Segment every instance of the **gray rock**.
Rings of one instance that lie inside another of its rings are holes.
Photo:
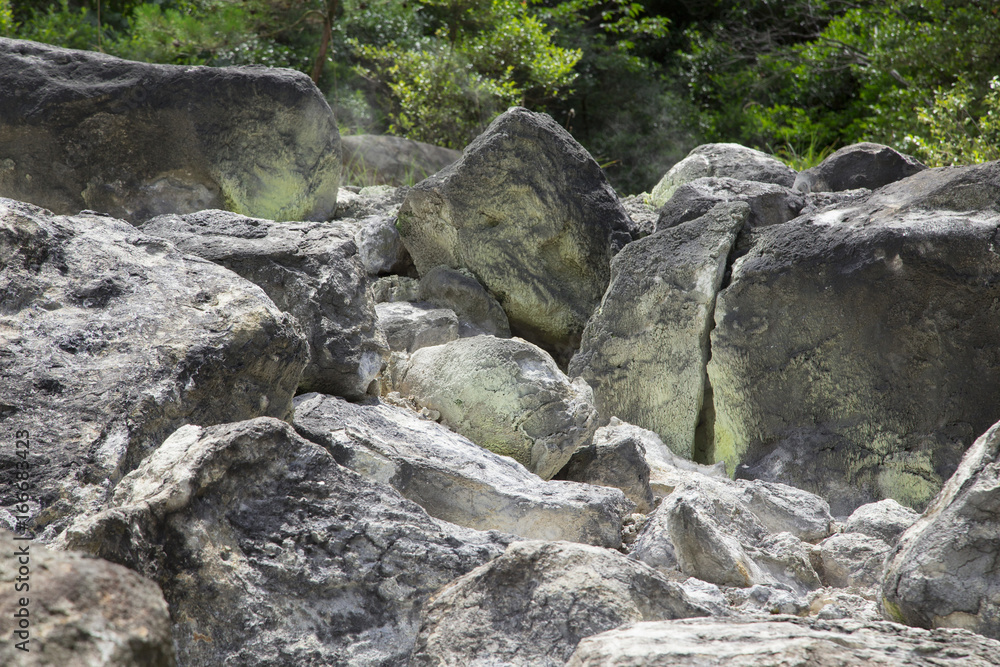
[[[808,665],[812,667],[896,667],[900,665],[919,667],[986,667],[1000,664],[1000,643],[960,630],[921,630],[884,622],[826,621],[782,617],[776,620],[746,622],[737,620],[705,619],[638,623],[582,640],[565,667],[643,667],[647,666],[750,667],[771,667],[777,665]]]
[[[814,548],[812,561],[825,586],[840,588],[868,588],[876,586],[881,582],[883,571],[883,562],[890,549],[890,545],[880,539],[859,533],[838,533],[824,540]]]
[[[0,663],[28,667],[102,666],[107,667],[173,667],[176,663],[167,603],[156,584],[121,566],[75,553],[53,551],[29,540],[18,540],[10,533],[0,530],[0,578],[4,583],[4,594],[0,596],[0,632],[5,640],[0,645]]]
[[[409,191],[408,187],[395,187],[383,185],[365,187],[339,188],[336,219],[359,221],[374,216],[394,218]]]
[[[498,664],[529,667],[561,667],[582,638],[631,622],[708,615],[708,611],[690,600],[680,585],[667,581],[653,570],[612,551],[577,544],[553,542],[519,542],[511,545],[504,555],[447,585],[425,608],[420,634],[411,660],[413,667],[431,666],[480,667]]]
[[[51,540],[72,516],[100,509],[115,483],[184,423],[210,424],[261,416],[286,417],[307,358],[307,344],[293,318],[277,309],[261,289],[223,267],[178,251],[173,245],[106,216],[87,214],[62,217],[28,204],[0,198],[0,411],[10,428],[29,432],[32,528]],[[13,505],[13,488],[0,484],[0,507]]]
[[[654,496],[650,486],[650,467],[647,461],[645,449],[640,441],[634,438],[622,437],[612,429],[604,427],[595,432],[593,442],[577,450],[563,469],[556,475],[557,479],[569,480],[621,489],[629,500],[635,503],[637,512],[648,513],[653,508]]]
[[[579,344],[580,333],[608,285],[610,260],[630,239],[628,217],[599,166],[571,136],[549,116],[514,107],[494,120],[484,133],[466,148],[461,160],[411,189],[399,213],[399,230],[421,276],[438,265],[468,269],[505,309],[513,333],[551,351],[561,362],[566,361]]]
[[[760,151],[730,143],[716,143],[702,145],[692,150],[688,155],[669,170],[651,192],[649,202],[658,209],[667,203],[681,185],[705,177],[727,177],[741,180],[775,184],[788,188],[792,187],[795,180],[796,172],[777,159]]]
[[[563,467],[578,448],[590,441],[597,427],[597,417],[589,387],[579,379],[570,381],[543,350],[523,340],[476,336],[416,350],[395,386],[401,394],[411,396],[420,406],[439,411],[442,423],[486,449],[511,457],[542,478],[549,479]]]
[[[860,533],[878,538],[891,545],[895,543],[900,535],[917,521],[920,515],[912,509],[903,506],[891,499],[886,499],[881,501],[860,506],[852,513],[845,523],[844,532]]]
[[[429,595],[446,583],[500,554],[509,538],[465,529],[438,521],[388,487],[371,482],[337,464],[326,450],[297,436],[288,423],[264,418],[207,428],[184,426],[118,485],[111,508],[70,528],[67,544],[133,568],[159,583],[169,604],[179,664],[191,666],[302,664],[372,665],[403,664],[415,640],[420,609]]]
[[[655,231],[656,222],[659,214],[656,207],[649,203],[647,192],[639,195],[632,195],[622,198],[621,202],[632,223],[630,230],[633,238],[638,239],[649,235]]]
[[[748,588],[732,588],[727,590],[728,601],[732,608],[742,617],[750,618],[755,617],[771,617],[775,615],[792,615],[799,616],[806,615],[809,610],[809,604],[806,598],[788,590],[771,585],[757,584]]]
[[[341,137],[344,167],[343,182],[361,186],[382,185],[400,186],[413,185],[458,160],[463,155],[460,151],[395,136],[362,134]]]
[[[595,404],[603,419],[613,416],[657,433],[673,452],[685,458],[694,458],[696,433],[706,392],[705,373],[716,294],[723,281],[728,254],[750,211],[746,203],[722,204],[701,218],[630,243],[612,262],[612,280],[600,306],[585,328],[580,350],[573,358],[569,368],[570,375],[583,377],[593,388]]]
[[[373,215],[363,220],[355,233],[355,239],[358,249],[358,255],[368,274],[373,276],[405,273],[412,262],[407,253],[395,224],[395,218],[383,215]]]
[[[224,211],[210,210],[191,214],[159,216],[140,225],[143,232],[172,241],[181,250],[222,265],[261,287],[277,306],[297,319],[310,343],[310,360],[300,382],[300,391],[321,391],[353,398],[361,398],[388,359],[388,346],[377,324],[374,304],[368,292],[369,282],[357,255],[353,229],[344,223],[271,222]]]
[[[882,586],[883,604],[889,618],[921,627],[960,627],[1000,640],[1000,424],[996,424],[977,440],[965,455],[957,470],[917,522],[902,535],[886,562],[886,573]]]
[[[459,338],[459,321],[454,311],[446,308],[436,308],[426,303],[410,303],[403,300],[383,303],[377,303],[375,307],[380,327],[384,332],[390,349],[396,352],[411,352],[424,347],[441,345]]]
[[[427,271],[420,280],[420,299],[443,308],[449,308],[455,312],[466,329],[476,334],[483,333],[500,337],[511,337],[507,316],[500,305],[469,272],[438,266]]]
[[[69,50],[32,42],[0,38],[0,114],[4,119],[4,132],[0,139],[0,161],[10,167],[0,171],[0,196],[29,201],[65,215],[90,208],[135,222],[166,213],[187,213],[210,208],[225,208],[247,215],[278,220],[327,220],[335,214],[341,166],[339,133],[333,113],[318,89],[306,75],[287,69],[236,67],[221,68],[162,65],[132,62],[93,52]]]
[[[671,198],[659,209],[656,230],[660,231],[702,217],[718,204],[739,201],[746,202],[750,207],[750,214],[746,222],[747,227],[760,227],[783,223],[795,218],[806,205],[806,200],[801,194],[780,185],[723,177],[706,177],[693,180],[678,187]]]
[[[713,390],[715,460],[725,460],[740,476],[782,481],[825,497],[836,515],[848,514],[860,505],[889,497],[914,508],[923,508],[950,475],[971,441],[997,419],[1000,402],[1000,322],[985,305],[1000,297],[1000,257],[996,252],[996,230],[1000,223],[1000,162],[969,167],[927,170],[881,189],[863,201],[754,231],[755,246],[734,264],[731,284],[718,295],[708,374]]]
[[[805,542],[815,542],[823,539],[832,534],[834,521],[828,503],[820,497],[802,490],[781,483],[765,483],[758,481],[748,482],[740,480],[734,484],[741,492],[741,500],[771,533],[789,532]]]
[[[842,589],[825,587],[812,592],[808,597],[810,608],[808,614],[822,620],[836,620],[847,619],[864,622],[879,621],[884,620],[877,601],[878,596],[875,589],[864,589],[865,596]]]
[[[395,487],[401,494],[422,506],[431,516],[478,530],[497,530],[529,539],[566,540],[614,548],[621,547],[622,519],[632,508],[619,490],[568,482],[542,480],[511,459],[490,452],[435,422],[421,419],[411,411],[382,403],[355,405],[333,397],[311,394],[297,398],[294,425],[301,435],[327,448],[339,463],[371,479]]]
[[[378,278],[372,285],[372,297],[376,304],[381,303],[409,301],[420,301],[419,290],[419,280],[407,276],[391,275]]]
[[[841,148],[822,161],[819,165],[801,172],[796,176],[793,189],[803,192],[841,191],[859,188],[876,189],[916,174],[927,168],[922,163],[887,146],[875,143],[863,142]]]

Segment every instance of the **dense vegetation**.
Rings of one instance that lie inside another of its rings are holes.
[[[890,144],[935,166],[1000,159],[1000,10],[994,0],[662,0],[647,3],[607,0],[0,0],[0,34],[154,62],[213,65],[258,64],[296,68],[312,76],[331,103],[345,133],[387,132],[458,148],[477,135],[495,115],[513,103],[549,112],[598,158],[619,190],[632,192],[650,189],[667,167],[701,141],[733,141],[775,153],[801,168],[840,146],[865,139]]]

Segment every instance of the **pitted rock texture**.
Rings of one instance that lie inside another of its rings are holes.
[[[609,550],[562,542],[519,542],[511,545],[504,555],[454,581],[437,593],[425,608],[420,632],[411,661],[412,667],[484,667],[497,664],[528,667],[561,667],[581,639],[630,622],[710,615],[708,610],[692,601],[681,585],[668,581],[648,567]]]
[[[92,208],[135,223],[164,213],[186,213],[218,207],[252,216],[282,220],[327,220],[335,214],[341,166],[339,135],[335,118],[323,96],[307,76],[289,69],[237,67],[222,68],[163,65],[133,62],[98,53],[64,49],[33,42],[0,38],[0,163],[11,161],[12,168],[0,170],[0,196],[31,202],[65,215]]]
[[[289,424],[268,418],[206,428],[185,425],[118,485],[111,508],[69,528],[67,544],[133,568],[159,583],[170,607],[179,664],[195,667],[226,665],[330,664],[368,666],[404,663],[417,635],[419,611],[428,596],[446,583],[502,553],[510,537],[464,529],[434,519],[389,487],[373,483],[338,465],[325,449],[296,435]]]
[[[860,533],[845,532],[833,535],[819,543],[814,549],[812,562],[821,579],[826,586],[841,588],[870,588],[878,586],[881,582],[883,573],[883,563],[890,550],[890,545],[880,539]]]
[[[819,165],[801,172],[796,176],[793,189],[803,192],[819,192],[840,191],[861,188],[876,189],[908,177],[926,169],[922,163],[887,146],[868,142],[864,142],[843,147],[824,159]]]
[[[660,208],[655,230],[660,231],[699,218],[721,203],[744,201],[750,206],[750,213],[746,222],[747,227],[759,227],[783,223],[795,218],[806,205],[806,199],[800,194],[780,185],[722,177],[704,177],[681,185],[666,204]]]
[[[28,204],[0,199],[0,403],[4,415],[30,434],[33,528],[51,539],[73,515],[99,510],[116,482],[180,426],[187,423],[214,424],[260,416],[287,417],[307,358],[307,344],[293,318],[277,309],[261,289],[221,266],[178,251],[173,245],[106,216],[87,214],[62,217]],[[0,506],[11,506],[17,459],[6,451],[0,461]]]
[[[566,540],[613,548],[621,547],[622,518],[633,509],[620,490],[565,481],[544,481],[508,457],[497,455],[432,421],[422,419],[409,410],[376,401],[359,406],[334,397],[311,394],[296,398],[294,426],[300,434],[330,450],[337,462],[373,480],[393,486],[406,497],[422,506],[432,516],[463,526],[483,530],[497,530],[529,539]]]
[[[300,382],[300,391],[320,391],[356,399],[362,397],[388,359],[388,346],[377,324],[374,304],[369,293],[369,280],[357,256],[353,227],[343,223],[277,222],[246,217],[226,211],[209,210],[191,214],[160,216],[140,225],[144,232],[170,240],[181,250],[222,265],[261,287],[277,306],[297,319],[310,343],[310,359]]]
[[[882,587],[883,605],[889,618],[921,627],[960,627],[1000,640],[1000,423],[981,436],[967,452],[957,470],[918,521],[902,535],[886,562],[886,570]]]
[[[604,421],[613,416],[657,433],[674,453],[689,459],[694,458],[696,433],[706,392],[705,373],[716,295],[723,282],[728,255],[750,212],[747,203],[721,204],[701,218],[633,242],[613,259],[611,282],[599,308],[587,324],[580,349],[570,362],[569,375],[583,377],[593,388],[595,404]]]
[[[649,202],[658,209],[668,202],[680,186],[700,178],[709,177],[725,177],[747,181],[776,184],[788,188],[792,187],[797,173],[777,159],[760,151],[731,143],[714,143],[699,146],[694,149],[682,160],[674,165],[664,176],[650,193]]]
[[[1000,223],[1000,162],[969,167],[926,170],[876,191],[864,200],[755,231],[753,249],[735,262],[730,285],[718,294],[708,373],[713,392],[715,422],[712,455],[742,476],[785,482],[823,496],[839,516],[861,505],[889,497],[914,508],[923,508],[952,473],[972,440],[1000,417],[1000,322],[989,305],[1000,299],[1000,260],[995,240]]]
[[[579,344],[580,333],[608,285],[610,258],[631,240],[628,217],[596,161],[560,126],[549,116],[514,107],[494,120],[484,133],[465,149],[462,159],[411,189],[397,217],[402,238],[421,275],[438,265],[467,269],[495,297],[506,312],[513,333],[543,347],[564,363]]]
[[[510,456],[543,479],[550,479],[567,463],[574,452],[591,439],[598,425],[590,388],[581,380],[570,381],[543,350],[521,339],[502,339],[489,336],[477,336],[417,350],[401,372],[394,386],[403,394],[412,397],[418,405],[439,412],[442,423],[481,446],[499,454]]]
[[[121,566],[77,553],[50,550],[31,540],[19,540],[12,534],[0,529],[0,578],[6,590],[0,597],[0,632],[5,640],[0,645],[0,664],[22,667],[135,667],[173,667],[176,663],[168,609],[162,593],[156,584]]]

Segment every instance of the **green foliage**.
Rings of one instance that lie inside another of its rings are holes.
[[[88,9],[71,7],[68,0],[60,0],[60,2],[51,4],[44,8],[33,8],[28,12],[14,12],[26,16],[13,32],[13,37],[48,43],[70,48],[96,50],[99,44],[99,30],[95,16]]]
[[[10,4],[10,0],[0,0],[0,36],[13,36],[18,24],[14,21],[13,10]]]
[[[933,102],[930,106],[917,109],[918,118],[925,130],[922,136],[907,137],[916,148],[915,153],[931,166],[945,166],[976,163],[1000,159],[1000,75],[990,79],[988,92],[980,98],[977,93],[977,87],[960,78],[950,89],[937,88]]]

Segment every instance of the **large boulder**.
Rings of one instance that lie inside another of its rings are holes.
[[[420,609],[428,596],[446,583],[501,554],[509,538],[465,529],[438,521],[388,487],[374,483],[338,465],[325,449],[298,436],[287,423],[265,418],[207,428],[185,425],[117,486],[111,508],[68,529],[66,544],[133,568],[158,582],[170,607],[179,664],[190,666],[303,664],[372,665],[403,664],[417,635]]]
[[[300,391],[320,391],[352,398],[362,398],[388,358],[388,346],[378,326],[367,275],[359,260],[352,226],[342,223],[289,222],[280,223],[247,217],[226,211],[209,210],[191,214],[159,216],[141,225],[144,232],[170,240],[181,250],[222,265],[261,287],[277,306],[297,319],[310,343],[310,360],[300,382]]]
[[[649,202],[658,209],[668,202],[680,186],[703,177],[725,177],[747,181],[770,183],[789,188],[795,183],[796,172],[779,160],[760,151],[731,143],[713,143],[699,146],[694,149],[682,160],[674,165],[663,177],[650,193]]]
[[[0,406],[11,427],[28,432],[33,529],[46,531],[46,540],[64,527],[65,518],[99,509],[116,482],[184,423],[213,424],[261,416],[287,418],[307,357],[307,344],[293,318],[277,309],[261,289],[222,266],[182,253],[166,240],[144,234],[125,222],[93,214],[62,217],[28,204],[0,199]],[[14,460],[5,451],[0,478],[0,506],[12,505]]]
[[[739,475],[789,483],[826,497],[837,515],[847,514],[860,505],[888,497],[915,508],[923,508],[954,470],[970,442],[1000,417],[1000,322],[990,304],[1000,300],[1000,258],[996,251],[996,231],[1000,221],[1000,162],[968,167],[927,170],[879,190],[860,202],[821,211],[784,224],[755,230],[753,249],[734,263],[731,284],[718,295],[708,372],[714,400],[714,458],[725,460]]]
[[[551,117],[515,107],[502,114],[468,147],[459,161],[411,189],[399,212],[399,230],[420,275],[439,265],[468,269],[499,302],[509,318],[511,331],[551,351],[561,361],[567,360],[577,346],[583,327],[602,297],[609,280],[609,262],[616,252],[631,240],[628,217],[596,161]]]
[[[694,665],[701,667],[770,667],[778,665],[808,665],[812,667],[896,667],[903,665],[918,667],[993,667],[1000,664],[1000,642],[958,630],[921,630],[884,622],[822,621],[785,617],[776,620],[746,621],[715,619],[699,619],[638,623],[582,640],[565,667],[688,667]]]
[[[801,172],[796,176],[793,189],[803,192],[816,192],[839,191],[861,188],[876,189],[916,174],[927,168],[922,163],[887,146],[868,142],[864,142],[843,147],[829,156],[816,166]]]
[[[99,53],[64,49],[32,42],[0,38],[0,196],[29,201],[65,215],[90,208],[135,222],[166,213],[186,213],[211,208],[222,208],[253,216],[279,220],[326,220],[335,214],[340,173],[340,142],[336,121],[325,99],[306,75],[287,69],[236,67],[222,68],[161,65],[126,61]]]
[[[413,185],[461,158],[463,152],[395,136],[362,134],[341,137],[344,170],[342,181],[357,186],[387,185],[398,186]]]
[[[609,550],[568,543],[552,542],[519,542],[511,545],[504,555],[449,584],[425,607],[422,626],[411,660],[412,667],[484,667],[495,665],[534,667],[561,667],[582,638],[632,622],[707,616],[709,611],[692,601],[680,585],[670,582],[648,567]]]
[[[543,479],[550,479],[567,463],[574,452],[591,439],[598,425],[590,388],[579,379],[571,381],[543,350],[521,339],[503,339],[490,336],[477,336],[417,350],[394,383],[400,393],[413,397],[418,405],[439,412],[442,423],[481,446],[500,454],[510,456]]]
[[[627,422],[656,432],[672,451],[685,458],[694,458],[696,446],[695,437],[707,389],[705,382],[705,365],[709,357],[709,336],[713,323],[716,295],[723,282],[728,255],[749,214],[749,205],[741,203],[721,204],[701,218],[656,233],[632,243],[613,259],[611,282],[598,310],[586,325],[580,350],[569,364],[570,375],[583,377],[593,388],[595,404],[603,420],[615,416]]]
[[[478,530],[497,530],[529,539],[566,540],[613,548],[621,547],[623,516],[633,509],[619,490],[564,481],[543,481],[515,461],[482,448],[437,423],[418,417],[413,411],[379,402],[368,405],[355,405],[334,397],[311,394],[296,399],[294,426],[301,435],[327,448],[339,463],[371,479],[393,486],[404,496],[420,504],[431,516]]]
[[[886,572],[882,588],[883,604],[889,618],[921,627],[960,627],[1000,640],[1000,424],[996,424],[978,439],[966,454],[957,470],[918,521],[902,535],[886,563]]]
[[[168,606],[158,586],[127,568],[79,553],[54,551],[0,529],[0,577],[6,589],[0,599],[0,664],[24,667],[64,667],[68,665],[87,667],[172,667],[176,664]]]

